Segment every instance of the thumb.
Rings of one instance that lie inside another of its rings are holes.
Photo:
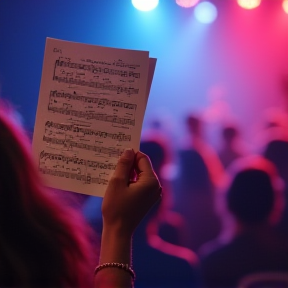
[[[148,156],[145,154],[139,151],[136,155],[136,162],[137,166],[136,169],[138,174],[140,174],[144,172],[146,175],[146,173],[150,174],[154,174],[154,171],[150,160]]]
[[[134,163],[135,153],[133,149],[125,149],[124,153],[121,155],[116,166],[113,176],[114,177],[118,179],[123,179],[124,177],[125,183],[128,183],[130,179],[130,174]]]

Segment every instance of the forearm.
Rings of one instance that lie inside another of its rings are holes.
[[[105,224],[102,235],[101,245],[100,256],[99,264],[112,263],[122,263],[131,266],[132,248],[131,250],[132,241],[131,236],[121,232],[109,229],[105,229]],[[129,272],[119,268],[115,267],[107,267],[97,272],[94,279],[95,287],[100,288],[128,288],[133,287],[133,280]]]
[[[147,156],[140,152],[134,153],[133,149],[126,149],[119,159],[114,172],[107,187],[102,204],[103,228],[100,252],[100,267],[96,268],[96,274],[94,278],[95,287],[100,288],[130,288],[134,286],[134,272],[131,268],[132,248],[132,237],[134,230],[149,210],[162,196],[162,188]],[[137,172],[137,181],[131,181],[131,171]]]

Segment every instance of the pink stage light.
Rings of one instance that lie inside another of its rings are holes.
[[[284,0],[282,6],[286,14],[287,13],[288,15],[288,0]]]
[[[198,0],[176,0],[176,4],[180,6],[185,8],[189,8],[194,6],[200,1]]]
[[[245,9],[253,9],[259,6],[261,2],[261,0],[237,0],[237,1],[239,5],[240,6]]]

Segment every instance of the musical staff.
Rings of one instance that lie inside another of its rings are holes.
[[[78,165],[82,165],[99,169],[111,170],[115,170],[116,166],[116,164],[110,163],[105,163],[97,161],[88,160],[76,157],[65,156],[61,154],[56,154],[42,151],[40,154],[40,159],[44,159],[45,162],[48,159],[53,161],[62,162],[66,164],[73,163]]]
[[[134,126],[135,124],[135,120],[133,119],[122,118],[117,116],[104,114],[100,113],[87,112],[83,111],[69,109],[63,108],[53,107],[53,106],[49,104],[48,106],[48,110],[53,112],[76,117],[80,118],[84,118],[88,120],[95,120],[120,124],[123,125],[129,125]]]
[[[113,92],[117,92],[117,94],[124,93],[130,96],[130,95],[137,94],[139,93],[139,89],[137,88],[121,86],[122,85],[116,85],[108,83],[95,82],[91,80],[87,81],[82,79],[77,79],[72,77],[68,78],[67,76],[60,76],[54,75],[52,80],[64,83],[73,84],[81,86],[85,86],[91,88],[106,90]]]
[[[85,175],[74,173],[69,172],[65,171],[61,171],[45,168],[39,168],[39,170],[41,173],[53,176],[69,178],[75,180],[81,181],[88,184],[94,183],[92,184],[108,185],[108,181],[109,180],[96,177],[92,177],[89,175]]]
[[[70,131],[79,133],[83,133],[83,135],[87,135],[94,136],[102,138],[111,138],[111,139],[125,142],[126,141],[130,142],[131,140],[131,135],[128,135],[120,132],[116,133],[112,133],[86,128],[80,127],[76,125],[63,124],[59,123],[55,123],[51,121],[47,121],[44,126],[48,128],[53,128],[57,130]]]
[[[116,157],[118,158],[123,153],[124,149],[111,148],[107,148],[102,146],[89,145],[89,144],[77,142],[70,140],[62,139],[51,137],[47,137],[44,134],[43,139],[47,144],[48,143],[59,145],[63,145],[65,147],[71,147],[71,148],[75,147],[81,149],[83,149],[96,152],[98,153],[105,154],[109,155],[109,157]]]
[[[136,73],[132,71],[118,70],[119,69],[104,68],[100,66],[90,65],[70,62],[66,61],[62,61],[58,59],[55,63],[55,70],[57,66],[58,67],[65,67],[75,69],[80,69],[91,72],[96,74],[98,73],[112,75],[116,75],[122,77],[133,77],[139,79],[140,77],[140,73]],[[118,61],[116,65],[116,66],[120,66]],[[130,65],[125,66],[128,67],[130,67]],[[123,66],[122,66],[120,67],[125,67]]]
[[[90,59],[86,59],[82,58],[81,61],[93,64],[105,65],[109,66],[113,65],[113,66],[125,68],[134,69],[140,68],[140,65],[135,63],[133,64],[124,62],[120,59],[116,61],[111,62],[95,60]],[[59,57],[59,60],[63,58],[64,57]],[[69,62],[68,60],[67,62]]]
[[[120,101],[110,100],[106,98],[98,98],[85,96],[79,95],[63,92],[59,92],[56,90],[52,91],[50,91],[50,97],[54,97],[72,100],[75,100],[80,101],[86,103],[91,103],[100,105],[107,106],[122,108],[132,110],[136,110],[137,106],[136,104],[128,103]]]

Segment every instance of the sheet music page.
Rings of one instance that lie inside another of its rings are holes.
[[[139,148],[141,131],[145,111],[156,63],[156,58],[149,58],[149,52],[105,47],[47,38],[45,50],[33,141],[33,151],[37,161],[38,169],[49,187],[91,195],[104,196],[108,181],[115,168],[119,157],[126,148],[132,148],[137,152]]]

